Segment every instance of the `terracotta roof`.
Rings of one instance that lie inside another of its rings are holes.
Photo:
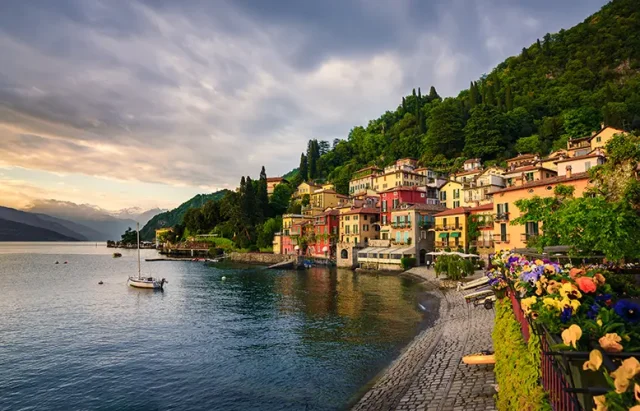
[[[288,181],[282,177],[268,177],[267,180],[267,182],[284,181]]]
[[[493,210],[493,204],[491,203],[487,204],[474,207],[469,209],[469,211],[473,213],[475,211],[480,211]]]
[[[399,208],[391,210],[393,214],[393,212],[398,211],[408,210],[431,211],[438,211],[438,212],[446,210],[446,207],[442,205],[431,204],[419,203],[402,203]],[[401,206],[406,205],[406,208]]]
[[[586,140],[590,140],[592,137],[596,136],[595,135],[593,136],[588,136],[577,138],[573,138],[568,141],[571,142]]]
[[[466,213],[470,212],[471,208],[469,207],[456,207],[458,208],[450,209],[446,210],[435,215],[435,217],[438,217],[452,215],[466,214]]]
[[[525,166],[516,168],[512,170],[508,170],[505,174],[506,175],[514,173],[520,173],[520,172],[536,170],[542,169],[555,172],[557,171],[545,167],[532,165],[530,166]]]
[[[413,191],[426,192],[426,191],[423,186],[396,186],[380,192],[381,193],[385,193],[397,191]]]
[[[513,158],[507,159],[506,162],[508,162],[518,160],[531,158],[535,158],[537,156],[534,154],[530,154],[526,153],[528,154],[520,154],[517,156]]]
[[[377,214],[381,213],[379,208],[365,207],[358,207],[360,208],[356,208],[341,214],[343,215],[364,214]]]
[[[590,158],[600,157],[605,158],[604,154],[595,152],[579,156],[570,157],[560,160],[554,162],[555,164],[564,162],[568,162],[570,161],[583,159]]]
[[[571,177],[563,176],[558,176],[551,178],[540,180],[535,181],[526,183],[520,186],[509,187],[499,190],[492,192],[493,195],[505,192],[513,191],[523,189],[528,189],[534,187],[557,184],[578,180],[587,179],[589,178],[589,172],[583,173],[574,173]]]
[[[473,159],[469,159],[464,162],[464,164],[468,164],[477,163],[481,161],[480,158],[471,158]]]
[[[376,166],[369,166],[356,171],[352,174],[356,174],[359,173],[363,171],[372,170],[382,170],[382,169]]]
[[[455,173],[455,176],[462,176],[472,174],[478,174],[482,173],[483,170],[481,169],[473,169],[475,170],[466,171]]]
[[[326,211],[322,214],[323,216],[332,215],[339,215],[339,210],[335,209],[331,209]]]

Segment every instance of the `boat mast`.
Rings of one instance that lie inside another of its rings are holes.
[[[137,244],[138,264],[138,279],[142,278],[141,277],[140,258],[140,246],[139,227],[139,222],[136,223],[137,229]]]

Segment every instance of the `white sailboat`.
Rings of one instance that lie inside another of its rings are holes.
[[[138,274],[137,278],[132,276],[128,278],[128,282],[129,286],[138,288],[155,289],[163,289],[163,285],[169,282],[163,278],[159,280],[153,277],[141,277],[140,252],[139,223],[137,222],[137,247],[138,269]]]

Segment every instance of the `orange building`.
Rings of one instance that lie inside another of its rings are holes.
[[[540,223],[528,223],[524,225],[511,225],[510,222],[522,215],[514,202],[524,198],[531,198],[535,196],[544,197],[554,197],[554,188],[561,184],[575,186],[574,197],[581,197],[589,185],[589,178],[588,173],[572,173],[569,169],[565,175],[526,183],[510,187],[497,191],[493,195],[493,211],[494,215],[493,238],[496,250],[519,248],[526,248],[529,237],[538,236],[541,230]]]
[[[280,184],[284,183],[288,183],[288,181],[282,177],[269,177],[271,178],[267,178],[267,189],[268,195],[269,195],[273,194],[275,187]]]

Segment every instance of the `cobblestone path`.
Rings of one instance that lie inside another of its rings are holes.
[[[462,356],[479,351],[492,349],[491,333],[493,328],[494,311],[485,309],[481,306],[475,307],[466,305],[462,293],[452,290],[443,292],[432,291],[440,300],[439,318],[433,326],[419,334],[400,356],[352,409],[357,410],[432,410],[437,411],[460,410],[495,410],[494,389],[495,378],[492,365],[466,365],[461,362]],[[428,281],[437,282],[432,273],[422,268],[412,270],[412,274],[417,275]]]

